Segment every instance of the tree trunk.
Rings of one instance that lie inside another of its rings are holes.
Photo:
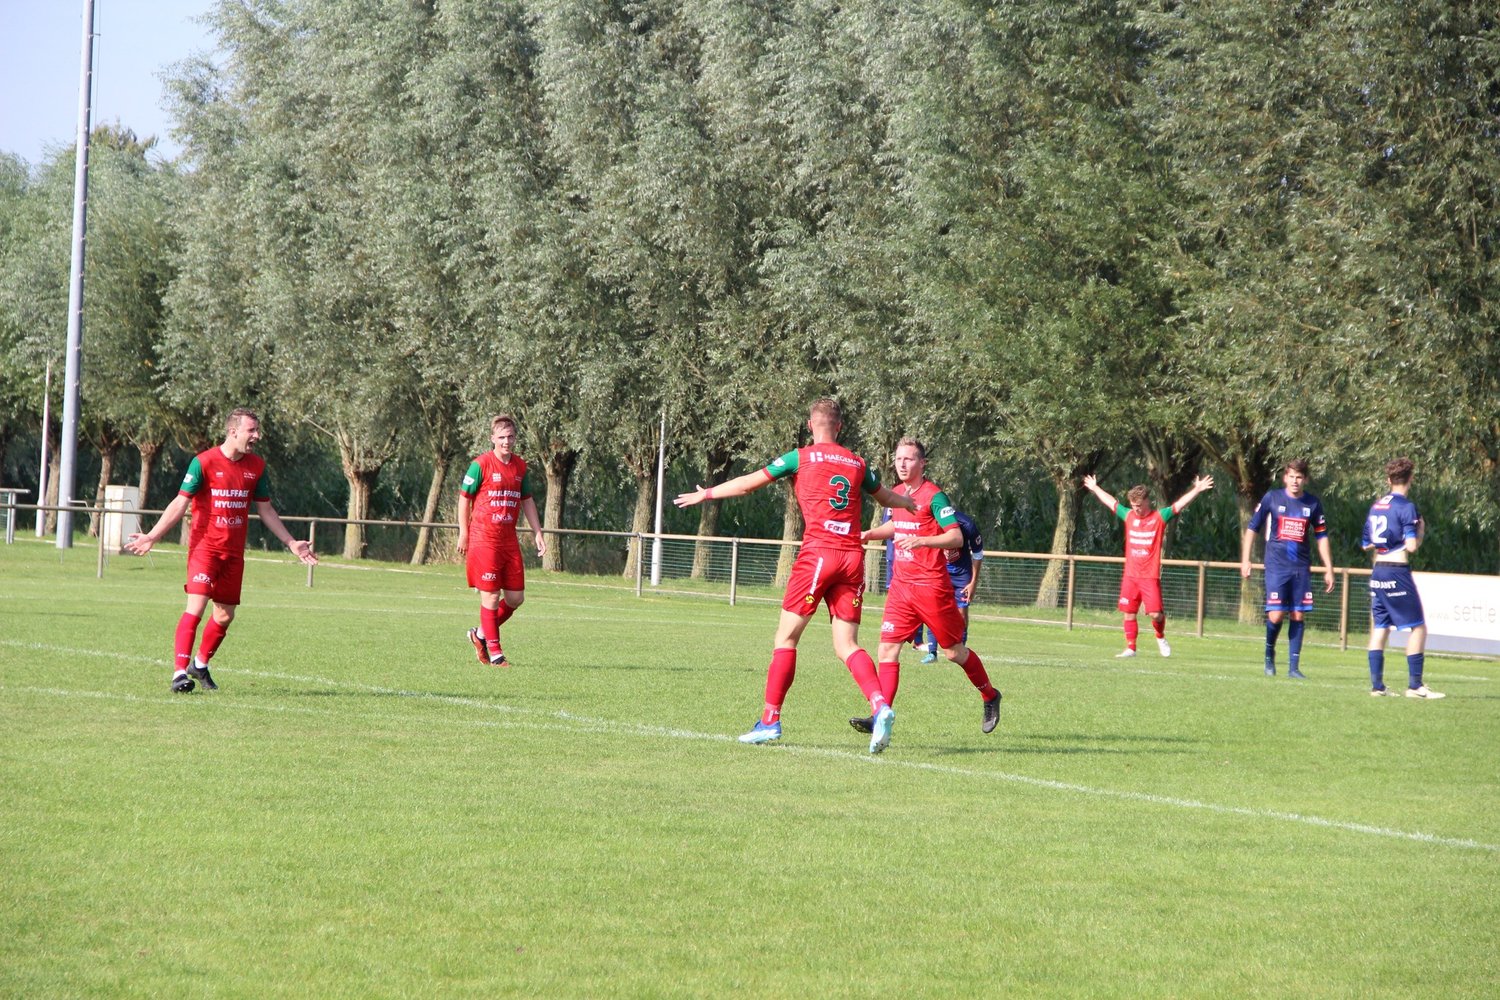
[[[114,460],[119,447],[113,441],[106,440],[98,442],[101,465],[94,503],[91,511],[87,536],[97,538],[100,528],[101,506],[104,500],[106,488],[111,484]]]
[[[1057,519],[1050,550],[1051,554],[1060,556],[1072,553],[1077,524],[1079,505],[1078,480],[1072,476],[1053,476],[1057,497]],[[1048,561],[1039,586],[1035,605],[1040,608],[1055,608],[1059,606],[1065,560]]]
[[[49,453],[47,489],[44,504],[51,507],[57,507],[59,496],[60,460],[59,449],[54,438]],[[57,510],[48,510],[44,517],[44,535],[55,535],[57,524]]]
[[[629,531],[637,535],[642,535],[651,531],[653,510],[655,478],[654,471],[648,466],[644,468],[632,468],[636,484],[636,497]],[[633,540],[627,543],[627,553],[624,571],[622,575],[624,579],[634,580],[637,572],[637,562],[641,555],[640,549]]]
[[[562,527],[570,478],[578,459],[578,451],[559,446],[544,461],[547,484],[547,493],[543,517],[544,527],[551,530],[547,537],[548,545],[542,561],[542,569],[552,571],[563,571],[565,566],[561,535],[554,533]]]
[[[379,467],[371,469],[352,469],[346,466],[345,476],[349,486],[349,496],[346,515],[351,521],[368,519],[370,515],[370,502],[379,474]],[[345,525],[344,557],[351,560],[364,558],[367,546],[366,525],[350,523]]]
[[[434,456],[434,468],[421,520],[425,522],[434,522],[437,516],[447,469],[451,463],[448,457],[440,454]],[[431,529],[425,526],[419,528],[416,542],[410,562],[413,565],[422,565],[427,561],[431,538]]]
[[[720,482],[726,477],[732,461],[732,456],[727,449],[719,448],[708,453],[705,482],[710,484]],[[707,539],[717,534],[720,515],[720,505],[716,500],[699,505],[699,523],[697,533],[700,539]],[[693,562],[690,575],[692,579],[703,579],[707,577],[712,555],[713,543],[705,540],[695,541]]]
[[[785,492],[782,539],[786,543],[794,543],[801,537],[801,514],[792,484],[788,483]],[[780,548],[773,587],[782,588],[787,584],[797,551],[796,544],[785,544]]]
[[[140,460],[140,472],[138,480],[138,486],[140,497],[139,503],[141,509],[150,509],[149,494],[152,474],[164,444],[162,441],[146,441],[137,443]]]

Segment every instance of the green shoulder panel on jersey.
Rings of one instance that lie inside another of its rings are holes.
[[[523,475],[520,490],[522,499],[532,498],[533,494],[531,485],[531,470],[528,464],[527,470]]]
[[[460,492],[472,498],[477,495],[483,475],[478,459],[472,461],[460,485]]]
[[[957,525],[956,510],[943,491],[939,490],[932,495],[930,512],[938,524],[946,529]]]
[[[1175,510],[1171,505],[1159,509],[1158,512],[1164,522],[1170,521],[1176,514]]]
[[[864,495],[868,496],[873,494],[881,485],[879,477],[875,470],[866,462],[865,474],[861,486]]]
[[[1118,519],[1122,521],[1125,521],[1131,510],[1131,508],[1117,502],[1115,508],[1115,513]]]
[[[271,498],[269,487],[269,474],[267,469],[263,466],[261,474],[258,478],[254,493],[253,500],[257,502],[268,502]]]
[[[773,480],[782,478],[796,472],[799,466],[799,460],[798,451],[795,449],[775,459],[765,467],[765,471]]]
[[[195,455],[191,460],[180,487],[180,493],[194,495],[201,484],[203,475],[202,467],[198,459]]]

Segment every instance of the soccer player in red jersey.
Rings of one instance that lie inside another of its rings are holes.
[[[293,538],[271,504],[264,459],[252,452],[261,437],[258,415],[240,407],[227,418],[224,443],[198,454],[190,463],[178,494],[149,533],[131,535],[125,549],[143,556],[192,508],[187,571],[187,604],[176,630],[172,692],[188,693],[200,682],[206,690],[218,690],[207,666],[222,642],[240,602],[249,511],[252,502],[263,524],[308,566],[319,562],[307,541]],[[195,658],[192,653],[199,623],[210,601],[214,609]]]
[[[744,495],[789,475],[804,521],[803,539],[787,585],[766,682],[763,712],[751,730],[739,737],[743,743],[760,744],[781,739],[781,709],[795,675],[798,641],[821,601],[825,603],[831,618],[833,651],[845,664],[870,705],[874,723],[869,751],[877,754],[888,746],[895,713],[882,693],[874,663],[857,641],[864,587],[864,557],[860,535],[862,497],[867,494],[883,505],[909,510],[913,504],[882,485],[867,462],[836,442],[843,424],[839,403],[824,397],[811,406],[808,422],[813,444],[786,453],[762,469],[710,487],[679,495],[674,501],[681,509],[708,500]]]
[[[1130,507],[1119,504],[1114,496],[1099,487],[1095,476],[1089,475],[1083,479],[1084,486],[1125,524],[1125,561],[1118,604],[1122,614],[1126,648],[1116,658],[1128,658],[1136,656],[1139,628],[1137,615],[1142,604],[1152,622],[1160,654],[1164,657],[1171,656],[1171,648],[1165,637],[1165,618],[1160,584],[1162,548],[1167,522],[1184,509],[1201,493],[1214,487],[1212,476],[1195,477],[1190,490],[1168,507],[1153,511],[1149,505],[1149,491],[1145,485],[1134,485],[1127,493]]]
[[[890,520],[863,534],[862,541],[879,541],[894,536],[896,565],[882,620],[878,673],[886,702],[893,702],[899,683],[899,656],[906,639],[921,625],[926,625],[944,656],[961,667],[982,698],[982,732],[991,733],[998,723],[1002,695],[991,683],[979,655],[965,644],[966,620],[958,606],[948,571],[946,550],[957,549],[964,543],[954,508],[944,492],[925,476],[925,445],[909,436],[898,443],[893,462],[900,484],[897,491],[917,504],[914,512],[894,515]],[[869,720],[853,718],[850,724],[862,731]]]
[[[546,545],[530,484],[527,462],[513,452],[518,429],[515,419],[504,413],[492,418],[492,450],[475,458],[464,476],[459,495],[457,552],[466,556],[467,584],[480,592],[480,626],[467,632],[481,663],[502,667],[507,661],[501,646],[499,629],[524,602],[524,570],[517,532],[517,515],[523,511],[533,532],[537,555],[545,554]]]

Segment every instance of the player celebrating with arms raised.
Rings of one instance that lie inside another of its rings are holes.
[[[782,455],[763,468],[720,484],[679,495],[674,502],[681,509],[714,499],[744,495],[789,475],[803,517],[805,533],[786,588],[766,681],[763,712],[751,730],[739,737],[742,743],[761,744],[781,739],[781,710],[795,675],[798,641],[821,601],[826,603],[831,620],[833,646],[869,703],[875,723],[868,751],[879,754],[888,745],[895,715],[882,693],[874,663],[857,641],[864,587],[864,556],[859,537],[862,499],[867,493],[881,504],[910,510],[913,504],[880,484],[867,462],[836,442],[843,424],[839,403],[826,397],[813,403],[807,420],[813,443]]]
[[[1171,505],[1154,511],[1149,506],[1149,491],[1145,485],[1134,485],[1127,493],[1130,507],[1119,504],[1115,497],[1098,486],[1096,477],[1090,474],[1083,479],[1084,486],[1125,524],[1125,559],[1118,604],[1122,614],[1126,648],[1116,658],[1130,658],[1136,655],[1139,629],[1137,615],[1142,603],[1153,625],[1160,654],[1164,657],[1171,656],[1171,648],[1165,637],[1165,619],[1160,580],[1162,548],[1167,522],[1184,509],[1201,493],[1213,487],[1212,476],[1195,477],[1191,489]]]
[[[224,442],[193,457],[176,497],[148,533],[132,535],[124,547],[133,554],[144,555],[192,508],[187,568],[186,608],[176,628],[172,692],[188,693],[199,683],[207,690],[218,690],[207,665],[223,641],[240,602],[249,511],[252,502],[264,525],[305,564],[315,565],[318,561],[308,541],[293,538],[271,505],[264,459],[252,452],[261,435],[258,416],[249,409],[237,408],[227,417]],[[195,658],[192,652],[199,624],[210,601],[214,609]]]
[[[991,683],[979,655],[965,645],[966,619],[958,607],[948,570],[946,551],[962,546],[962,530],[955,517],[955,509],[941,489],[925,476],[925,446],[909,436],[897,444],[893,463],[900,482],[899,492],[916,503],[911,514],[893,514],[891,519],[863,535],[863,542],[895,537],[896,566],[882,621],[878,671],[885,700],[892,703],[899,685],[899,656],[907,637],[925,624],[945,657],[961,667],[982,698],[982,732],[991,733],[998,723],[1002,695]],[[868,720],[857,718],[849,720],[856,729],[863,730]]]
[[[459,528],[456,550],[466,557],[467,584],[480,592],[480,626],[467,631],[480,663],[503,667],[506,663],[498,630],[524,601],[524,568],[517,535],[517,514],[524,511],[533,532],[537,555],[544,555],[547,546],[531,490],[527,462],[512,451],[518,433],[515,419],[506,413],[492,418],[492,450],[473,459],[460,487],[457,513]]]

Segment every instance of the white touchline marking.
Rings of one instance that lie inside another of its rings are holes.
[[[854,763],[905,768],[958,777],[997,780],[1042,789],[1256,819],[1267,819],[1448,847],[1500,853],[1500,845],[1287,812],[1225,805],[1150,793],[1102,788],[1012,773],[981,771],[848,751],[783,744],[762,752],[782,752]],[[490,728],[514,728],[567,732],[623,732],[650,737],[725,743],[735,742],[734,736],[589,717],[563,710],[549,711],[508,705],[474,698],[415,691],[319,677],[238,669],[236,675],[346,688],[520,716],[539,716],[562,723],[460,719],[443,720],[453,725]],[[396,724],[409,723],[408,717],[335,711],[299,706],[277,706],[240,702],[216,695],[214,706],[239,710],[373,720]],[[86,697],[130,703],[158,705],[165,701],[181,705],[190,704],[186,699],[49,688],[0,685],[0,689],[63,697]],[[112,658],[164,666],[165,661],[113,653]],[[53,648],[4,640],[3,645]]]

